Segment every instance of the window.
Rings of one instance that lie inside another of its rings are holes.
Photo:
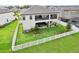
[[[32,20],[32,16],[30,16],[31,21]]]
[[[7,21],[8,22],[9,22],[8,18]]]
[[[23,15],[23,20],[25,20],[25,17]]]

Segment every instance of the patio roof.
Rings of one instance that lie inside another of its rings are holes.
[[[31,6],[30,8],[21,10],[21,14],[24,14],[22,15],[27,14],[25,15],[29,14],[27,15],[32,14],[44,14],[48,13],[46,14],[54,12],[57,13],[54,11],[52,11],[48,8],[44,6],[40,6],[36,5],[37,6]]]

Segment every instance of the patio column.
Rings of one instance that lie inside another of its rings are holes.
[[[48,27],[50,27],[50,21],[48,21]]]
[[[33,18],[31,22],[33,23],[31,23],[33,28],[35,28],[35,15],[32,15],[32,19]]]
[[[50,13],[49,15],[49,21],[50,19]]]
[[[49,13],[49,18],[48,25],[50,28],[50,15]]]

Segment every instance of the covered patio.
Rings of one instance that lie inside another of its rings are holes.
[[[58,18],[58,14],[54,13],[50,14],[51,13],[47,14],[35,14],[35,27],[37,25],[39,27],[50,27],[51,25],[52,23],[53,25],[53,21]]]
[[[57,14],[38,14],[40,15],[35,15],[35,21],[44,20],[56,19],[57,19]]]

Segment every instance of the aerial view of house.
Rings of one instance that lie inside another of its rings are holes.
[[[16,52],[25,53],[29,52],[32,53],[45,53],[62,52],[67,52],[65,53],[74,52],[79,52],[79,45],[78,47],[79,43],[79,6],[54,6],[50,5],[48,6],[32,5],[27,5],[25,6],[0,6],[0,52],[7,52],[18,53]]]

